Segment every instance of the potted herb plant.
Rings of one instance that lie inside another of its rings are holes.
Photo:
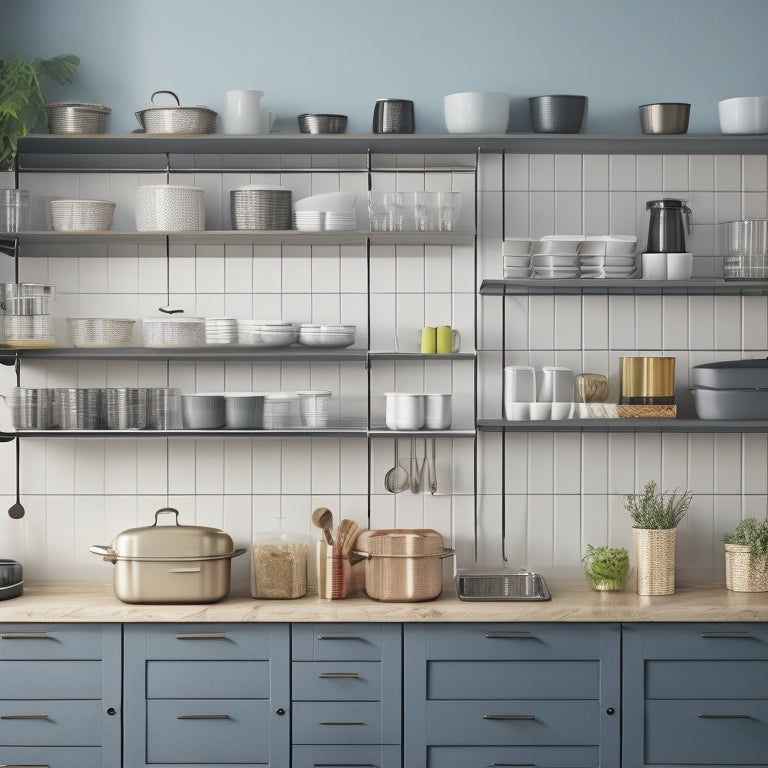
[[[654,481],[645,483],[642,494],[629,494],[622,500],[632,520],[637,576],[637,593],[641,595],[663,595],[675,593],[675,553],[676,529],[690,507],[693,495],[688,491],[659,492]]]
[[[744,592],[768,592],[768,520],[759,521],[753,517],[741,520],[733,531],[725,533],[723,537],[725,553],[726,586],[728,590]]]
[[[71,82],[80,60],[75,55],[61,55],[45,60],[38,57],[27,59],[18,55],[0,61],[0,171],[12,169],[18,139],[27,135],[39,125],[48,126],[45,103],[39,78],[44,75],[62,84]]]
[[[628,550],[622,547],[618,548],[606,546],[595,546],[587,544],[586,553],[582,559],[586,579],[592,589],[599,591],[617,591],[623,588],[630,575],[630,564]]]

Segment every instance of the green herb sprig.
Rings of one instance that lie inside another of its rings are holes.
[[[686,515],[693,498],[692,494],[688,491],[657,492],[657,484],[653,481],[648,481],[641,494],[630,494],[623,498],[623,504],[628,511],[632,520],[632,527],[639,529],[671,529],[676,527]]]

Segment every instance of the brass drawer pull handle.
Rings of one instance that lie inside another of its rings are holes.
[[[226,639],[226,633],[187,633],[185,634],[177,634],[175,639],[184,640],[213,639]]]
[[[23,639],[45,639],[51,636],[46,632],[19,632],[17,633],[4,633],[0,634],[0,639],[6,640]],[[4,768],[1,765],[0,768]]]
[[[46,720],[50,719],[48,714],[7,714],[5,715],[0,715],[0,719],[5,720]]]
[[[181,715],[177,716],[177,719],[182,720],[223,720],[230,719],[230,716],[227,714],[191,714],[189,715]]]
[[[533,633],[525,631],[516,632],[512,631],[507,632],[490,632],[485,634],[486,639],[518,639],[533,638],[537,637]]]
[[[701,638],[716,639],[724,638],[728,639],[743,638],[753,638],[752,634],[748,632],[706,632],[701,634]]]
[[[751,715],[743,714],[698,714],[698,718],[705,719],[752,719]]]
[[[355,679],[359,678],[359,674],[354,672],[325,672],[319,674],[318,677],[320,679]]]
[[[495,715],[482,715],[482,719],[491,720],[516,721],[532,721],[536,719],[534,715],[528,714],[497,714]]]
[[[362,638],[357,635],[320,635],[316,637],[319,640],[361,640]]]
[[[326,726],[364,726],[367,724],[365,722],[343,721],[324,721],[319,723],[319,725]]]

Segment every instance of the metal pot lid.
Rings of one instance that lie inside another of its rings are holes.
[[[160,90],[154,92],[151,97],[152,107],[147,108],[135,113],[138,120],[142,123],[142,118],[139,116],[152,112],[162,111],[186,110],[191,109],[208,113],[216,117],[217,113],[206,106],[198,105],[191,106],[181,105],[179,97],[174,92],[167,90]],[[166,94],[172,96],[176,103],[175,105],[165,105],[161,106],[155,104],[155,97],[160,94]]]
[[[199,558],[233,556],[235,551],[232,538],[222,530],[210,527],[186,525],[181,525],[178,521],[179,511],[169,507],[158,510],[155,514],[155,521],[153,525],[128,529],[116,535],[111,545],[117,558],[156,558],[160,559],[181,558]],[[174,514],[176,518],[174,525],[157,525],[160,514]]]

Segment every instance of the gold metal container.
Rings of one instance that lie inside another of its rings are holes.
[[[674,390],[675,368],[675,357],[651,357],[637,356],[620,358],[620,404],[629,405],[673,405],[675,400]]]

